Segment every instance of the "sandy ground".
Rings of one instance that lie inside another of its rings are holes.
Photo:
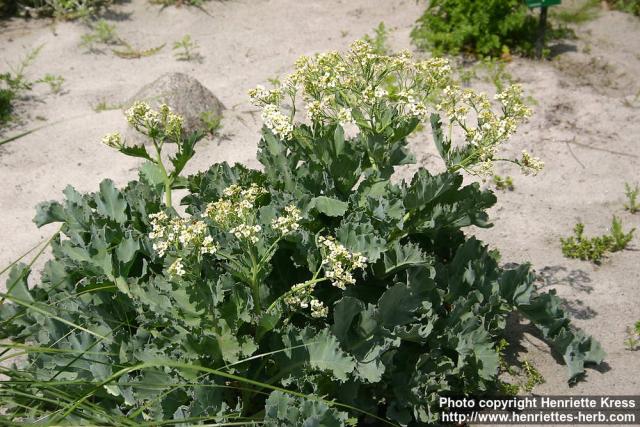
[[[42,53],[30,71],[32,78],[45,73],[61,74],[66,80],[63,94],[53,96],[41,87],[21,107],[25,122],[10,133],[42,124],[36,117],[43,116],[48,123],[61,122],[0,148],[0,242],[0,267],[7,264],[54,231],[51,227],[38,230],[31,221],[37,202],[59,197],[67,183],[83,191],[94,191],[101,180],[109,176],[120,185],[135,177],[137,162],[98,144],[105,133],[126,128],[121,110],[94,113],[93,108],[101,100],[113,105],[124,102],[145,84],[170,71],[181,71],[196,77],[229,107],[223,123],[226,140],[203,142],[190,168],[197,170],[219,161],[241,162],[253,167],[260,123],[245,94],[248,89],[286,72],[298,55],[344,48],[354,39],[370,32],[382,20],[391,30],[392,48],[410,48],[409,30],[425,6],[410,0],[239,0],[205,3],[207,14],[195,8],[160,8],[139,0],[116,7],[113,17],[121,36],[142,49],[168,43],[158,55],[136,60],[84,53],[77,45],[87,28],[81,24],[15,20],[0,26],[0,59],[14,62],[30,47],[45,43]],[[575,29],[580,38],[554,47],[554,59],[540,63],[516,58],[507,68],[536,100],[535,115],[512,142],[514,153],[525,148],[545,160],[547,167],[539,177],[521,177],[517,170],[503,170],[515,178],[515,191],[498,193],[499,203],[491,212],[496,227],[491,230],[472,230],[502,253],[504,262],[531,262],[541,275],[541,286],[557,289],[575,318],[575,323],[595,336],[609,353],[605,364],[597,370],[590,369],[585,381],[570,389],[565,382],[565,367],[557,364],[547,347],[524,326],[513,329],[520,341],[515,350],[519,358],[531,361],[547,380],[534,391],[541,394],[640,394],[640,357],[624,348],[625,328],[640,319],[640,238],[635,237],[627,251],[616,253],[601,266],[562,257],[558,238],[568,234],[577,220],[585,222],[588,234],[605,233],[615,213],[627,227],[640,227],[640,214],[632,215],[623,210],[623,182],[640,182],[640,98],[635,96],[640,92],[640,19],[607,10],[600,17]],[[203,63],[175,61],[170,46],[187,33],[200,44]],[[438,168],[440,164],[427,133],[411,140],[422,166]]]

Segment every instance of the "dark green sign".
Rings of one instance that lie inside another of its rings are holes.
[[[525,0],[526,3],[529,8],[536,8],[552,6],[561,4],[561,0]]]

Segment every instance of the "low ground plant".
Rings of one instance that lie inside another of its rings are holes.
[[[220,131],[222,128],[222,116],[212,111],[205,111],[200,114],[200,119],[203,125],[203,131],[211,137],[218,136]]]
[[[0,0],[0,16],[10,16],[16,14],[25,15],[31,17],[53,17],[59,19],[70,20],[91,18],[112,4],[112,0]]]
[[[499,175],[495,174],[494,174],[492,178],[494,184],[496,189],[501,190],[506,190],[513,191],[515,187],[514,186],[513,180],[511,176],[507,176],[503,177]]]
[[[174,43],[173,48],[174,55],[176,59],[183,61],[201,61],[202,57],[198,51],[199,46],[196,42],[192,40],[190,35],[185,35],[182,39]]]
[[[461,88],[451,78],[450,65],[443,59],[416,61],[409,54],[379,55],[365,42],[356,42],[347,53],[332,52],[298,59],[294,72],[273,89],[258,87],[250,92],[252,102],[260,108],[264,125],[257,155],[262,170],[220,163],[190,177],[182,174],[201,135],[184,135],[181,118],[164,105],[156,111],[139,101],[126,113],[130,125],[149,139],[148,144],[132,145],[116,133],[105,136],[103,144],[142,160],[138,179],[119,189],[106,179],[95,193],[85,194],[67,186],[64,200],[38,205],[35,224],[59,223],[60,229],[49,242],[53,253],[37,280],[29,281],[30,265],[16,264],[11,270],[0,308],[0,333],[5,361],[24,355],[15,368],[0,364],[3,420],[55,424],[139,425],[225,423],[295,426],[302,425],[424,425],[438,422],[438,395],[482,395],[498,391],[501,343],[508,315],[515,310],[530,320],[567,365],[569,382],[581,378],[585,365],[602,361],[604,353],[597,342],[571,326],[556,294],[537,291],[529,264],[506,270],[498,265],[499,254],[463,231],[468,226],[491,227],[487,212],[497,198],[477,183],[465,183],[462,171],[489,177],[511,136],[530,113],[522,101],[520,87],[508,87],[492,101],[484,94]],[[436,175],[421,167],[409,181],[391,180],[398,167],[415,161],[406,141],[421,122],[429,125],[446,170]],[[533,174],[543,165],[525,152],[521,158],[506,160]],[[462,141],[451,141],[454,127],[464,133]]]
[[[550,13],[553,20],[566,24],[581,24],[592,20],[598,17],[601,6],[601,0],[585,0],[574,5],[568,6],[564,6],[556,8],[552,8]]]
[[[126,59],[137,59],[154,55],[164,48],[165,44],[147,49],[139,49],[118,35],[115,25],[109,24],[105,19],[100,19],[91,25],[92,32],[83,35],[81,39],[80,46],[84,48],[91,53],[104,53],[105,49],[109,49],[116,56]]]
[[[637,183],[634,187],[630,183],[625,183],[625,196],[627,197],[627,201],[624,205],[625,209],[629,211],[630,213],[634,214],[640,210],[640,203],[638,203],[638,196],[640,193],[640,187]]]
[[[14,118],[14,113],[15,101],[23,97],[30,92],[35,84],[42,83],[49,85],[52,93],[59,93],[65,80],[62,76],[50,74],[45,74],[42,78],[35,80],[30,80],[27,75],[27,69],[33,64],[43,47],[42,45],[30,50],[17,65],[8,64],[9,70],[0,74],[0,128]]]
[[[612,8],[620,11],[636,15],[636,16],[640,16],[640,0],[607,0],[607,4]]]
[[[436,55],[448,53],[455,55],[461,53],[484,57],[499,57],[509,51],[529,56],[533,54],[537,35],[538,21],[522,0],[490,0],[486,1],[464,0],[431,0],[424,14],[419,19],[411,34],[415,44],[420,48],[432,51]],[[571,35],[568,29],[549,27],[546,34],[547,40]]]
[[[624,232],[621,221],[615,216],[613,216],[610,234],[592,237],[586,237],[584,234],[584,223],[577,223],[574,228],[574,235],[566,238],[561,238],[562,251],[565,256],[569,258],[574,258],[591,261],[595,263],[601,263],[607,253],[620,251],[626,248],[628,244],[632,239],[635,228],[628,232]]]
[[[638,321],[632,326],[628,326],[626,329],[626,337],[624,343],[626,348],[631,351],[635,351],[640,349],[640,321]]]
[[[384,22],[380,22],[378,26],[373,30],[373,35],[365,35],[363,38],[366,42],[370,44],[373,50],[376,54],[383,55],[387,55],[391,53],[391,49],[388,43],[389,31],[385,25]]]

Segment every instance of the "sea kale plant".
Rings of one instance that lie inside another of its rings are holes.
[[[51,240],[52,254],[36,284],[28,284],[29,266],[17,263],[10,274],[0,311],[0,336],[7,340],[3,360],[15,358],[16,366],[0,368],[6,379],[0,385],[5,421],[48,424],[185,425],[212,422],[276,426],[381,424],[419,426],[438,421],[438,395],[484,395],[499,390],[500,348],[508,314],[516,311],[531,321],[566,364],[570,382],[580,378],[587,363],[600,363],[604,354],[598,343],[571,326],[555,293],[538,293],[528,264],[506,270],[498,265],[499,254],[462,230],[468,226],[490,227],[487,210],[497,201],[493,193],[463,179],[462,171],[490,176],[503,146],[528,114],[517,86],[507,88],[494,99],[455,85],[448,62],[438,59],[416,61],[407,53],[391,56],[376,54],[365,42],[356,42],[346,54],[334,52],[298,59],[294,72],[277,87],[252,89],[250,95],[265,120],[258,155],[262,171],[222,163],[187,178],[180,175],[199,137],[182,135],[181,119],[164,106],[157,111],[139,102],[128,111],[128,121],[151,140],[147,146],[127,144],[118,133],[105,136],[104,143],[126,154],[144,158],[139,179],[120,189],[106,179],[95,194],[82,194],[68,186],[65,201],[40,204],[34,221],[38,224],[59,223],[61,227]],[[400,166],[414,162],[407,140],[421,122],[429,123],[444,166],[439,174],[420,168],[410,181],[399,181],[394,173]],[[513,161],[528,173],[539,170],[541,162],[526,153]],[[455,144],[449,137],[461,129],[465,139]],[[187,195],[175,206],[176,189]]]

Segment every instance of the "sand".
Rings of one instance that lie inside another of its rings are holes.
[[[54,231],[55,225],[38,230],[31,221],[37,202],[59,197],[66,184],[83,191],[94,191],[102,179],[109,177],[121,186],[135,177],[138,161],[121,155],[98,143],[105,133],[127,128],[121,110],[94,112],[97,103],[120,104],[163,73],[177,71],[195,76],[228,107],[223,123],[223,139],[201,143],[189,171],[205,169],[215,161],[239,162],[257,168],[255,155],[260,123],[256,110],[248,104],[246,90],[286,73],[299,55],[344,48],[352,41],[370,32],[382,20],[391,31],[390,42],[393,49],[412,48],[408,34],[425,5],[408,0],[237,0],[205,3],[204,9],[153,6],[142,0],[136,0],[115,7],[112,17],[121,36],[142,49],[168,43],[158,55],[134,60],[86,53],[78,45],[87,27],[78,22],[25,21],[16,19],[0,25],[0,59],[15,63],[29,48],[45,43],[43,49],[28,75],[34,79],[45,73],[60,74],[66,79],[63,94],[51,95],[45,87],[37,87],[32,98],[21,102],[23,122],[6,132],[6,136],[44,124],[52,125],[0,148],[0,267],[9,263]],[[515,356],[531,361],[547,380],[534,391],[541,394],[638,394],[640,390],[640,357],[624,347],[625,328],[640,319],[640,240],[636,235],[628,250],[614,254],[600,266],[562,257],[559,238],[570,233],[576,221],[584,221],[588,234],[605,233],[614,214],[621,218],[626,227],[640,227],[640,216],[623,211],[624,182],[640,182],[640,81],[640,19],[617,12],[603,11],[597,19],[575,28],[579,38],[554,47],[553,60],[538,62],[515,58],[507,69],[536,100],[535,114],[513,140],[510,150],[515,153],[525,148],[545,160],[547,167],[538,177],[525,177],[508,167],[500,171],[514,177],[515,191],[498,192],[499,202],[490,212],[496,227],[489,230],[469,230],[502,252],[504,263],[530,262],[541,275],[541,287],[557,289],[579,326],[600,340],[608,354],[605,365],[588,371],[586,379],[573,388],[567,387],[565,367],[557,363],[547,346],[524,326],[513,328]],[[203,62],[179,62],[172,56],[171,45],[187,33],[199,44]],[[411,139],[421,166],[441,168],[428,133]],[[490,88],[485,82],[475,82],[476,86]],[[412,167],[400,173],[408,177]]]

